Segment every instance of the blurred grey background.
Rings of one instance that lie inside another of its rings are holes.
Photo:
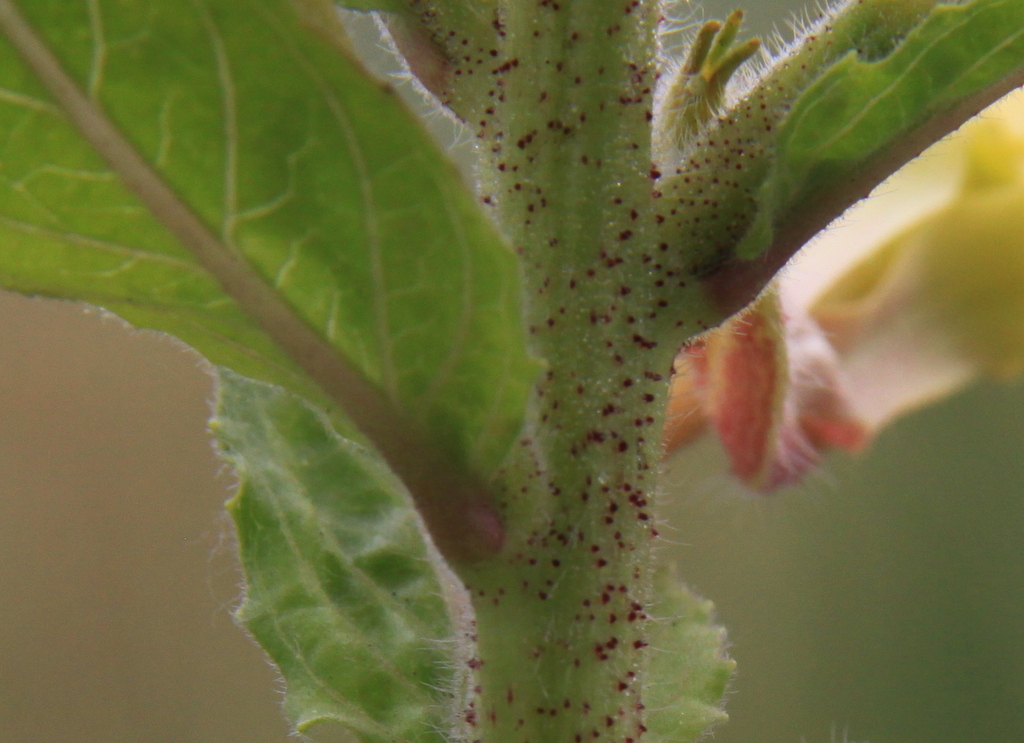
[[[0,742],[283,743],[289,734],[278,708],[281,688],[261,653],[229,619],[239,593],[228,524],[220,509],[233,480],[215,460],[204,429],[212,385],[198,358],[167,337],[134,331],[77,305],[0,296]],[[716,603],[739,668],[727,705],[733,720],[713,734],[719,743],[812,743],[835,740],[905,743],[1016,742],[1024,739],[1024,386],[983,385],[909,418],[886,432],[864,458],[832,460],[823,475],[796,492],[757,501],[721,489],[691,493],[675,502],[674,554],[682,563],[681,577]],[[760,33],[791,4],[760,0],[747,16]],[[720,15],[732,6],[708,2],[707,16]],[[335,731],[313,732],[318,741],[341,740]]]

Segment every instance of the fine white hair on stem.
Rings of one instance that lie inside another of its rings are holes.
[[[717,119],[713,118],[701,126],[697,136],[688,138],[688,142],[682,143],[668,125],[669,93],[690,47],[704,23],[704,17],[685,0],[668,0],[663,4],[657,47],[658,82],[655,88],[653,104],[652,158],[660,169],[670,171],[677,163],[686,161],[692,148],[698,145],[704,132],[715,130]],[[722,112],[734,109],[767,77],[780,67],[802,46],[806,39],[823,33],[841,11],[856,0],[841,0],[833,4],[816,4],[791,17],[786,23],[790,33],[784,34],[776,30],[768,34],[753,57],[741,65],[730,80],[721,103]]]
[[[783,63],[799,49],[808,37],[822,34],[844,8],[857,0],[842,0],[831,5],[818,2],[792,15],[784,22],[788,28],[788,33],[783,34],[776,28],[763,41],[760,53],[754,63],[746,65],[739,70],[726,96],[726,107],[730,108],[748,95],[753,87],[762,79]]]
[[[699,6],[695,7],[686,0],[669,0],[661,4],[656,47],[656,65],[657,75],[652,104],[653,121],[652,138],[652,150],[655,162],[662,163],[669,159],[664,152],[668,148],[666,143],[671,137],[666,136],[663,125],[665,104],[669,88],[676,77],[696,33],[704,23],[703,11]]]
[[[671,59],[677,60],[683,57],[690,43],[693,31],[701,26],[705,22],[703,9],[698,6],[694,6],[684,0],[670,0],[662,4],[658,27],[657,50],[660,62]]]

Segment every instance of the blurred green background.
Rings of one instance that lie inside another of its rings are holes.
[[[218,465],[204,431],[212,382],[196,357],[169,338],[126,330],[120,322],[70,304],[0,297],[0,742],[284,743],[289,731],[279,712],[280,687],[261,653],[229,619],[240,592],[228,525],[220,510],[233,478]],[[672,554],[681,562],[680,577],[716,603],[739,667],[727,705],[733,720],[713,734],[719,743],[812,743],[845,739],[878,743],[999,743],[1024,740],[1024,385],[983,385],[898,423],[857,461],[837,457],[807,487],[769,499],[750,499],[701,472],[693,489],[673,502]],[[750,9],[750,23],[762,34],[790,3],[760,1]],[[341,740],[335,731],[319,731],[317,741]],[[716,2],[708,15],[732,8]]]

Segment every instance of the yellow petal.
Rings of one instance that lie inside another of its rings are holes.
[[[934,314],[934,321],[963,344],[962,352],[978,363],[985,372],[1000,378],[1008,378],[1024,371],[1024,185],[1018,183],[1011,187],[963,197],[929,221],[922,239],[920,290],[921,300]]]
[[[953,144],[961,149],[960,186],[942,207],[900,231],[847,271],[812,304],[811,311],[841,355],[841,364],[850,381],[851,400],[860,416],[876,429],[901,414],[965,385],[982,372],[1005,379],[1024,370],[1024,137],[1004,120],[983,117],[967,126],[954,143],[944,143],[946,164]],[[1019,97],[996,110],[996,115],[1012,112],[1024,125],[1024,97]]]

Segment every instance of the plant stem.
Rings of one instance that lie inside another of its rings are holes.
[[[466,715],[479,740],[509,742],[636,741],[645,730],[643,670],[648,662],[644,626],[651,597],[654,519],[650,503],[659,451],[661,414],[674,348],[646,340],[658,319],[657,296],[628,282],[646,251],[651,223],[651,97],[654,80],[655,18],[651,4],[545,0],[537,5],[511,4],[502,20],[503,45],[481,133],[489,154],[483,178],[483,200],[493,205],[524,265],[533,350],[552,364],[535,391],[527,431],[499,482],[499,500],[508,538],[501,557],[460,571],[474,599],[478,636],[478,693]]]

